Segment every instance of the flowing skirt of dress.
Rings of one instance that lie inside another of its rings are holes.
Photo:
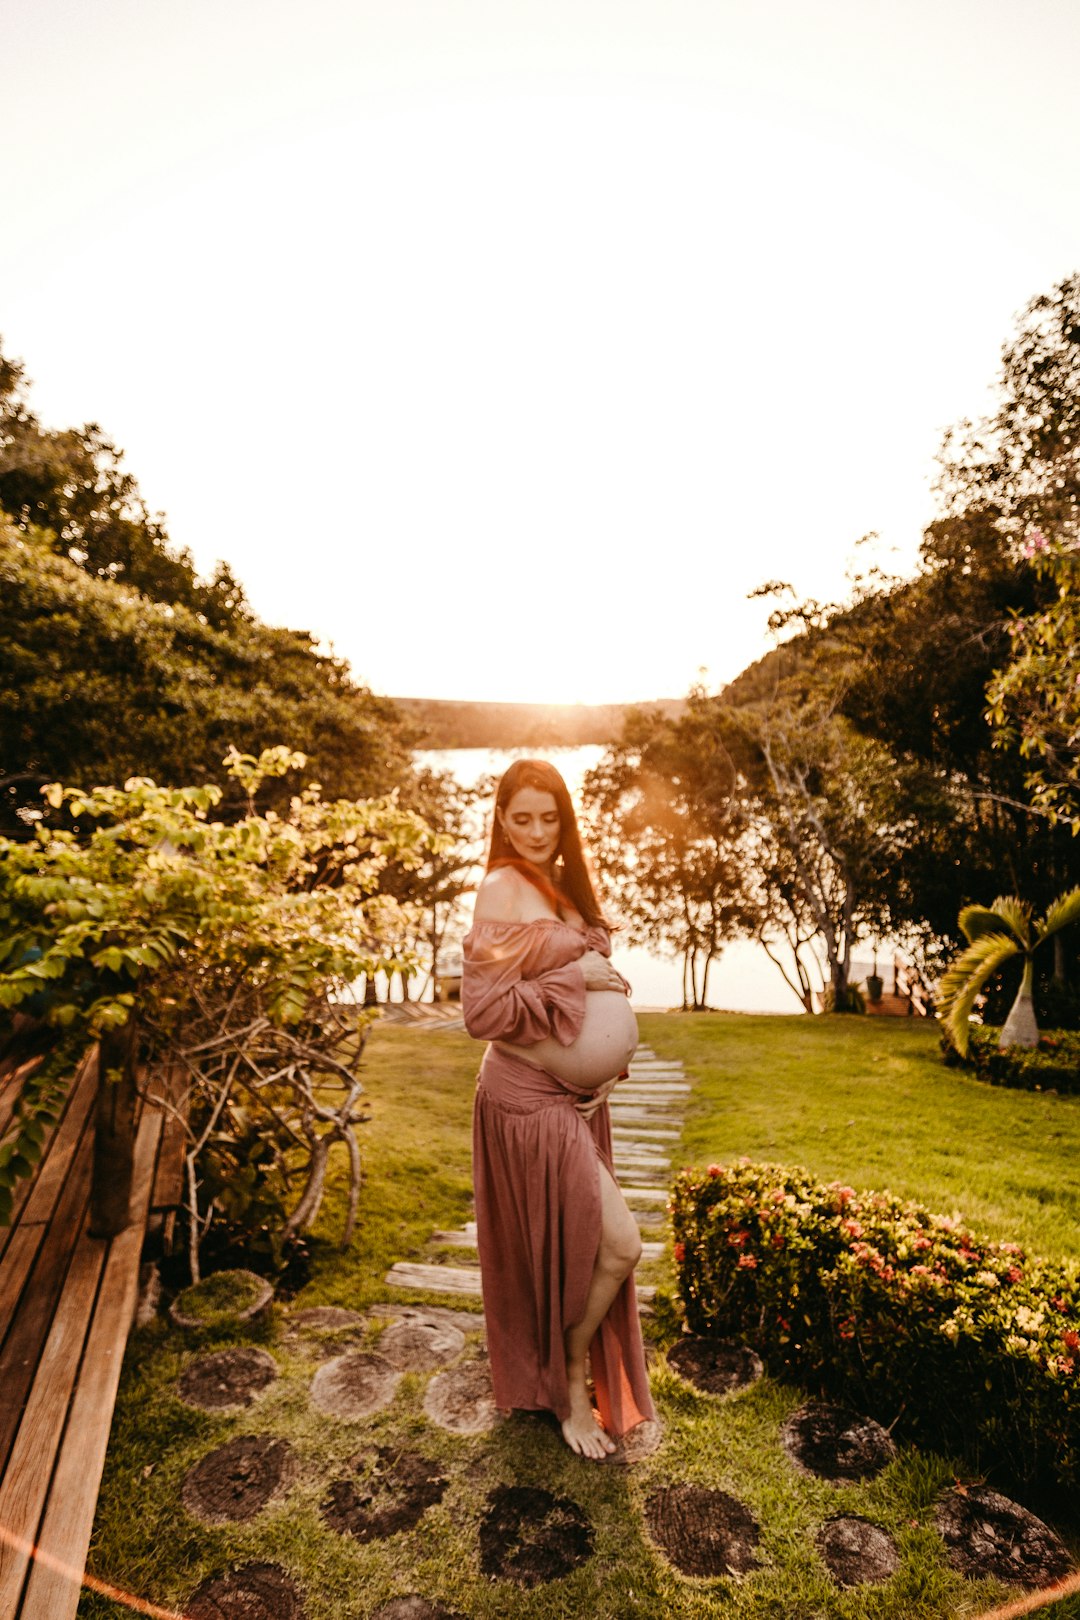
[[[598,1251],[601,1226],[600,1164],[614,1176],[609,1112],[606,1104],[585,1121],[573,1105],[582,1097],[545,1070],[491,1044],[480,1068],[473,1116],[473,1160],[477,1232],[490,1363],[496,1404],[503,1409],[548,1409],[563,1421],[570,1413],[564,1349],[564,1330],[583,1318]],[[650,1396],[633,1277],[626,1280],[590,1346],[590,1363],[601,1422],[616,1437],[655,1415]]]

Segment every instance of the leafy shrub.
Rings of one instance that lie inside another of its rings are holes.
[[[1062,1029],[1043,1032],[1036,1048],[1009,1047],[1001,1050],[998,1045],[1000,1030],[985,1025],[971,1029],[968,1056],[962,1058],[946,1035],[942,1034],[942,1049],[946,1064],[971,1068],[979,1079],[988,1083],[1024,1089],[1080,1092],[1080,1032]]]
[[[889,1424],[898,1419],[909,1434],[981,1460],[1002,1460],[1019,1480],[1045,1479],[1076,1487],[1080,1477],[1080,1266],[1030,1260],[1016,1244],[994,1243],[970,1233],[961,1222],[887,1196],[814,1182],[804,1170],[745,1162],[684,1171],[675,1182],[672,1205],[679,1284],[689,1326],[697,1333],[741,1336],[761,1353],[771,1371],[854,1402]]]

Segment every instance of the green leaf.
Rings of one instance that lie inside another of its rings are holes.
[[[1062,895],[1055,900],[1048,909],[1043,920],[1040,931],[1041,937],[1045,938],[1080,920],[1080,885]]]
[[[938,991],[938,1006],[943,1026],[957,1050],[963,1056],[967,1055],[969,1043],[969,1022],[976,998],[989,978],[1010,958],[1020,953],[1018,941],[1003,934],[987,934],[976,939],[949,968],[941,980]]]

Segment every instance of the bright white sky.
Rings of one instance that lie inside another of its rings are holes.
[[[880,531],[879,561],[909,569],[931,507],[933,460],[945,424],[981,409],[1015,310],[1080,266],[1080,7],[1072,0],[301,0],[3,0],[0,15],[6,161],[0,174],[0,334],[34,379],[32,403],[48,426],[95,420],[122,446],[148,500],[205,572],[226,557],[263,618],[316,631],[375,689],[399,695],[590,702],[681,695],[703,665],[717,684],[764,651],[767,607],[745,593],[774,576],[822,598],[840,593],[856,539]]]

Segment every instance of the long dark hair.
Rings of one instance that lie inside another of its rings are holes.
[[[610,927],[600,907],[583,847],[571,798],[561,774],[548,762],[538,759],[518,759],[510,765],[499,781],[486,872],[504,866],[514,866],[556,909],[566,899],[572,903],[586,924]],[[560,821],[560,834],[555,856],[554,872],[556,887],[552,887],[533,864],[517,855],[503,830],[498,812],[503,812],[516,793],[525,787],[552,794],[555,799]]]

